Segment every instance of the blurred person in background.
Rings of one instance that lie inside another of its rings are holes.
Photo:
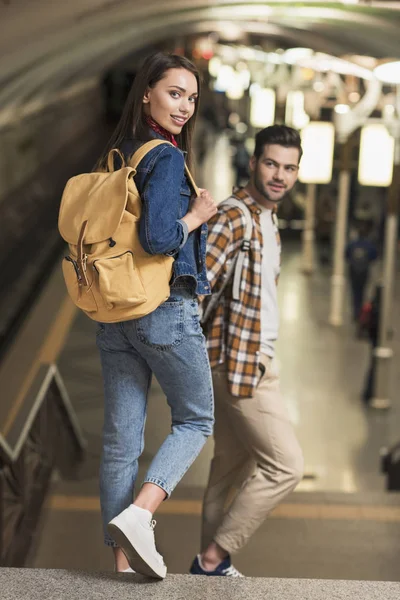
[[[249,165],[250,155],[246,147],[244,139],[241,139],[234,143],[234,152],[232,161],[232,165],[234,169],[236,174],[235,179],[235,183],[236,187],[240,187],[248,181],[250,173],[249,172]]]
[[[371,221],[361,221],[357,226],[357,237],[348,243],[345,251],[345,255],[348,267],[348,272],[351,288],[353,321],[357,323],[359,319],[371,273],[371,268],[378,255],[376,244],[372,240],[370,236],[371,232]]]
[[[328,188],[323,191],[319,200],[317,203],[316,220],[316,237],[319,248],[319,258],[322,265],[327,265],[331,263],[332,259],[332,241],[334,230],[336,215],[336,198],[332,193],[332,189]]]
[[[380,316],[382,293],[382,285],[380,282],[376,287],[372,301],[365,304],[362,310],[360,320],[360,328],[365,331],[370,342],[371,348],[369,364],[364,386],[362,397],[363,400],[366,405],[370,405],[374,392],[376,363],[375,350],[378,345],[380,320]]]

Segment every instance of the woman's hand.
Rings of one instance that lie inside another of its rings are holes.
[[[182,219],[187,225],[190,232],[199,227],[217,213],[217,207],[210,193],[205,189],[200,189],[200,195],[195,198],[188,213]]]

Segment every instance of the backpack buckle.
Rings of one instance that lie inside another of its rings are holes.
[[[85,287],[89,287],[89,282],[86,274],[87,266],[87,255],[83,251],[84,238],[89,221],[85,220],[82,225],[78,240],[77,249],[77,266],[79,273],[78,281],[80,286],[84,285]]]
[[[87,255],[83,254],[81,258],[80,256],[76,262],[78,273],[78,281],[80,286],[84,286],[87,287],[89,286],[89,282],[86,274],[87,268]]]
[[[249,240],[243,240],[241,246],[241,250],[247,252],[250,250],[251,244]]]

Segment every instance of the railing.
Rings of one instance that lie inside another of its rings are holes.
[[[65,477],[69,476],[83,456],[85,443],[60,375],[55,365],[43,365],[39,370],[24,400],[17,418],[5,437],[0,434],[0,566],[22,566],[29,551],[33,534],[36,528],[40,512],[53,471],[57,469]]]

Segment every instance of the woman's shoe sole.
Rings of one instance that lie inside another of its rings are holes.
[[[106,528],[111,536],[124,553],[128,561],[131,568],[137,573],[153,578],[161,580],[165,578],[167,571],[166,567],[163,575],[157,572],[145,561],[122,531],[117,526],[110,522]]]

